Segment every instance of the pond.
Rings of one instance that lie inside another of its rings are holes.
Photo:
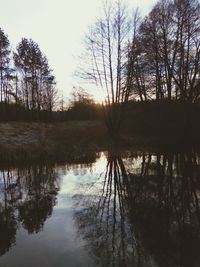
[[[192,149],[182,152],[154,152],[126,151],[122,153],[108,152],[97,153],[95,161],[90,163],[54,165],[50,163],[16,168],[1,168],[0,177],[0,267],[92,267],[98,266],[107,267],[133,266],[140,267],[184,267],[188,266],[193,267],[200,266],[200,154]]]

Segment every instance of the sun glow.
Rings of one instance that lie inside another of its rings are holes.
[[[106,99],[107,98],[106,93],[102,92],[104,91],[98,90],[100,91],[96,90],[98,92],[94,93],[93,92],[93,97],[95,102],[99,104],[105,103]]]

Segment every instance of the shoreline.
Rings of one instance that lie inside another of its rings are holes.
[[[25,164],[45,162],[50,162],[61,163],[67,161],[72,163],[83,160],[87,162],[93,161],[96,154],[97,153],[104,150],[109,150],[110,144],[109,140],[107,136],[105,127],[101,121],[69,121],[71,122],[53,123],[40,123],[12,122],[0,123],[0,165],[9,164]],[[197,138],[193,139],[183,135],[179,137],[175,135],[168,136],[142,135],[127,133],[127,130],[124,134],[123,132],[119,141],[119,150],[134,150],[143,151],[147,150],[156,151],[168,150],[170,151],[183,150],[191,146],[197,148],[198,150],[200,142]]]

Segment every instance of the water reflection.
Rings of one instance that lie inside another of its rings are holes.
[[[0,255],[2,255],[7,252],[13,243],[15,243],[15,237],[16,233],[17,225],[14,214],[14,210],[12,207],[8,207],[8,209],[6,206],[2,207],[1,205],[0,210],[0,231],[1,235],[0,242]]]
[[[200,263],[200,231],[199,223],[200,215],[199,209],[200,183],[200,160],[199,155],[192,150],[182,153],[170,153],[162,155],[160,154],[152,155],[150,154],[142,156],[141,170],[140,174],[130,173],[131,184],[131,188],[133,195],[135,211],[131,214],[131,220],[140,233],[140,240],[149,253],[153,254],[159,266],[198,266]]]
[[[112,152],[107,154],[107,165],[105,175],[99,183],[98,188],[94,188],[93,192],[82,198],[82,204],[84,208],[76,212],[75,217],[76,223],[80,233],[87,242],[89,250],[100,266],[169,266],[199,266],[200,262],[200,224],[199,198],[200,196],[200,155],[191,150],[184,153],[150,154],[152,153],[135,154],[123,160],[120,155]]]
[[[2,171],[0,178],[0,231],[1,235],[0,242],[0,255],[2,255],[8,251],[11,246],[15,243],[16,230],[20,223],[30,234],[39,232],[42,228],[46,220],[52,213],[53,207],[56,203],[56,196],[59,190],[59,178],[53,167],[48,165],[44,166],[34,166],[24,169]]]
[[[199,207],[200,195],[200,154],[191,149],[183,153],[153,153],[129,152],[121,154],[115,150],[99,154],[95,163],[67,164],[63,166],[55,166],[48,164],[16,169],[8,169],[0,171],[0,256],[0,266],[18,267],[35,266],[62,267],[87,266],[126,267],[130,266],[141,267],[196,267],[200,265],[200,211]]]

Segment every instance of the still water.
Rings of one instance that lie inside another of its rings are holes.
[[[127,152],[122,154],[107,152],[98,153],[94,162],[83,164],[68,164],[60,166],[50,164],[1,169],[0,176],[0,267],[91,267],[99,266],[106,267],[112,266],[159,267],[195,267],[200,265],[200,155],[191,149],[185,152],[152,153],[148,152]]]

